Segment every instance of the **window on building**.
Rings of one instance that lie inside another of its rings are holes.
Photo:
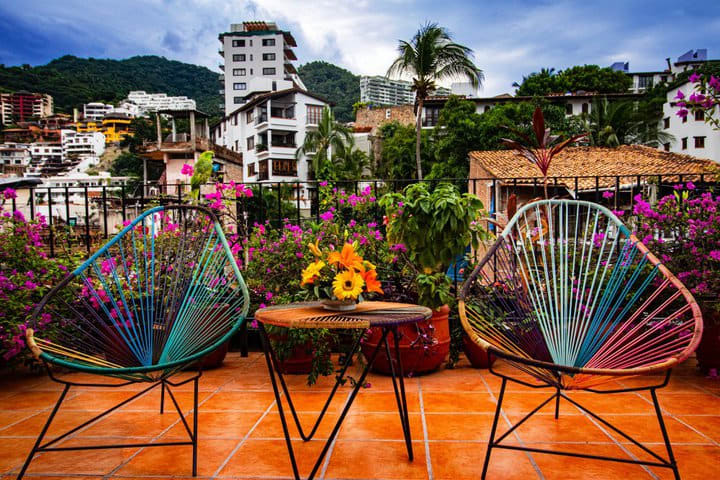
[[[638,88],[641,89],[646,89],[652,87],[653,83],[653,77],[651,76],[640,76],[638,79]]]
[[[572,115],[573,113],[573,106],[571,103],[567,103],[565,106],[565,111],[566,115]]]
[[[253,74],[253,70],[251,67],[250,72],[251,77]]]
[[[582,106],[582,113],[585,114],[589,113],[589,104],[587,103],[583,103]]]
[[[663,128],[666,129],[670,128],[670,117],[667,117],[663,119]]]
[[[237,140],[235,140],[234,145],[234,151],[239,151],[239,141]]]
[[[253,119],[254,110],[252,108],[250,111],[246,112],[246,123],[248,124],[252,123]]]
[[[671,145],[668,141],[668,143],[664,143],[664,151],[669,152],[671,147]]]
[[[233,99],[233,103],[236,104],[240,104],[244,103],[244,97],[239,96],[235,96]]]
[[[274,53],[265,53],[262,55],[262,59],[265,61],[272,61],[276,59],[276,54]]]
[[[232,46],[235,47],[244,47],[245,45],[245,41],[244,39],[242,40],[233,40],[232,42]]]
[[[253,61],[253,54],[250,54],[250,61]]]
[[[696,121],[704,121],[705,119],[704,112],[703,110],[699,110],[694,113],[695,122]]]
[[[681,139],[681,148],[684,150],[688,149],[687,148],[688,139],[689,138],[685,137]]]
[[[686,123],[687,121],[687,116],[683,116],[685,117],[682,117],[682,123]]]
[[[248,165],[248,176],[252,176],[256,175],[255,164],[256,163],[252,163]]]
[[[667,83],[667,81],[668,77],[665,75],[663,75],[659,78],[661,78],[661,82],[663,83]]]
[[[237,69],[233,69],[233,76],[245,76],[246,74],[246,69],[244,68],[239,68]]]
[[[322,112],[323,108],[322,106],[314,105],[307,105],[307,116],[306,123],[309,124],[315,124],[315,125],[319,124],[322,116]]]
[[[274,68],[263,68],[262,72],[264,76],[265,75],[275,75],[276,73],[276,69]]]
[[[424,113],[424,117],[422,121],[422,126],[428,127],[436,125],[439,119],[439,115],[440,113],[441,107],[435,106],[429,107],[423,107]]]
[[[254,136],[253,136],[246,138],[246,142],[247,150],[249,151],[253,150],[255,145],[255,140]]]
[[[275,46],[275,39],[273,38],[271,39],[263,39],[262,42],[262,46]]]
[[[700,148],[704,148],[705,146],[705,136],[698,136],[694,137],[694,147],[699,149]]]
[[[240,83],[234,83],[233,85],[233,89],[236,90],[246,90],[247,88],[247,84],[243,82],[238,82]]]
[[[246,60],[246,55],[244,54],[234,54],[232,57],[232,61],[235,62],[241,62]]]

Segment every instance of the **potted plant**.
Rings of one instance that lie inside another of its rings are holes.
[[[407,186],[402,193],[387,193],[379,202],[386,210],[388,240],[404,274],[402,289],[412,291],[418,304],[431,308],[434,314],[428,321],[401,327],[400,350],[405,371],[415,373],[426,373],[437,369],[444,361],[450,350],[450,332],[449,317],[450,307],[454,304],[453,283],[446,273],[456,258],[464,253],[469,245],[476,249],[484,232],[476,221],[483,209],[481,201],[472,194],[462,194],[452,184],[440,183],[434,189],[424,182]],[[374,363],[374,369],[386,373],[390,371],[390,362],[382,350]],[[372,330],[363,345],[363,351],[367,353],[380,341],[379,332]]]
[[[706,373],[717,373],[720,368],[720,267],[720,197],[708,192],[697,194],[695,185],[690,181],[683,185],[676,185],[674,192],[661,198],[653,207],[638,194],[635,198],[634,213],[637,217],[636,235],[690,290],[702,310],[704,331],[696,352],[699,368]]]

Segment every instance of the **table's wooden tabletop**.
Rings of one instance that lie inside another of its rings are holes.
[[[375,326],[395,325],[422,321],[430,318],[432,312],[429,308],[411,304],[375,301],[366,301],[358,304],[355,310],[349,311],[336,311],[326,310],[320,302],[304,302],[272,306],[258,310],[255,314],[255,319],[265,324],[293,328],[369,328]]]

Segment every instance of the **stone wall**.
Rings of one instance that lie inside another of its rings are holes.
[[[380,126],[386,123],[396,121],[404,125],[414,125],[415,121],[415,116],[413,110],[413,105],[398,105],[400,106],[382,107],[369,107],[358,109],[356,115],[355,128],[365,128],[369,127],[373,129],[373,133]]]

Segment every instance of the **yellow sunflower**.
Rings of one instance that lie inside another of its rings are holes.
[[[317,260],[310,264],[304,269],[302,273],[302,277],[301,286],[314,283],[315,277],[319,276],[321,271],[326,265],[323,261]]]
[[[361,275],[357,274],[354,270],[346,270],[335,276],[333,283],[333,293],[337,299],[343,300],[346,299],[355,299],[361,294],[364,285],[364,281]]]

